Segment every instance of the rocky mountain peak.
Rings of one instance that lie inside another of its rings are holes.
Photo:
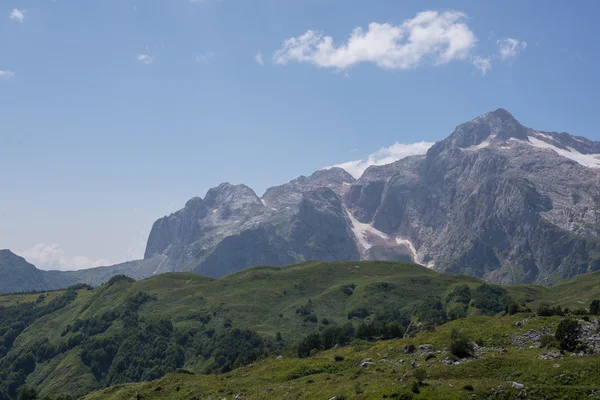
[[[491,144],[505,143],[512,139],[528,142],[528,129],[522,125],[505,109],[500,108],[496,110],[488,112],[456,127],[453,133],[445,139],[435,144],[428,152],[428,157],[435,157],[444,150],[478,149],[479,148],[487,147]]]
[[[215,188],[211,188],[206,194],[204,201],[205,205],[210,208],[215,208],[227,203],[238,202],[247,202],[260,204],[260,199],[252,189],[245,185],[233,185],[227,182],[221,184]]]

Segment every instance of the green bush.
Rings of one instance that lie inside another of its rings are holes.
[[[413,393],[418,394],[420,393],[419,385],[417,381],[413,381],[412,385],[411,390]]]
[[[353,310],[348,313],[347,318],[349,320],[355,317],[361,319],[363,319],[369,316],[369,311],[364,307],[360,307]]]
[[[484,315],[494,315],[506,309],[511,300],[507,293],[507,291],[501,287],[487,284],[483,284],[471,291],[471,305],[479,310]]]
[[[537,312],[538,316],[545,317],[553,316],[557,315],[560,316],[564,316],[564,313],[560,306],[556,305],[558,306],[553,307],[551,306],[547,303],[541,303],[539,307]]]
[[[422,322],[429,323],[436,325],[440,325],[446,322],[448,318],[444,308],[439,298],[433,297],[429,297],[424,300],[416,307],[415,312],[416,317]]]
[[[310,356],[312,350],[320,350],[322,345],[321,338],[318,333],[314,333],[306,336],[299,344],[297,348],[297,353],[299,357],[304,358]]]
[[[519,307],[517,303],[513,301],[508,305],[507,312],[509,315],[513,315],[519,312]]]
[[[580,329],[579,325],[577,321],[572,319],[563,319],[559,324],[555,336],[556,340],[558,341],[561,349],[567,351],[574,351],[579,343],[578,340]]]
[[[451,333],[450,342],[450,352],[457,357],[462,358],[469,357],[473,351],[473,347],[470,340],[467,335],[454,328]]]
[[[590,310],[589,314],[592,315],[599,315],[600,313],[600,300],[596,300],[593,300],[590,305]]]
[[[351,296],[353,293],[356,287],[357,286],[353,283],[351,284],[346,284],[341,286],[341,288],[342,292],[348,296]]]

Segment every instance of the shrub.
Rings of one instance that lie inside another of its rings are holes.
[[[356,286],[353,282],[352,284],[346,284],[341,286],[341,288],[342,292],[348,296],[351,296],[353,293]]]
[[[404,333],[404,328],[397,322],[390,322],[385,325],[383,332],[383,338],[386,339],[400,338],[403,337]]]
[[[600,300],[596,300],[593,300],[590,305],[590,310],[589,314],[592,315],[599,315],[600,313]]]
[[[361,319],[363,319],[369,316],[369,312],[366,308],[362,307],[352,310],[349,314],[348,312],[347,319],[349,320],[355,317]]]
[[[555,336],[556,340],[558,341],[561,349],[567,351],[573,351],[577,348],[580,329],[579,325],[577,321],[572,319],[563,319],[559,324]]]
[[[560,306],[551,307],[548,303],[541,303],[539,307],[537,312],[538,316],[547,317],[556,315],[561,316],[565,315],[564,314],[564,313]]]
[[[473,347],[467,335],[461,332],[454,328],[451,333],[450,342],[450,349],[451,353],[457,357],[462,358],[469,357],[473,351]]]
[[[511,300],[506,291],[506,290],[500,287],[487,284],[483,284],[471,291],[471,305],[479,309],[482,314],[487,315],[494,315],[505,310]]]
[[[306,315],[304,319],[305,322],[310,322],[317,323],[318,321],[317,317],[315,313],[311,313],[307,315]]]
[[[433,297],[429,297],[424,300],[416,307],[415,314],[419,320],[419,321],[432,324],[439,325],[445,323],[447,320],[447,315],[441,302],[439,298]]]
[[[419,385],[417,381],[413,381],[412,385],[411,390],[413,393],[418,394],[420,393]]]
[[[468,384],[464,386],[463,389],[467,391],[472,391],[470,392],[474,391],[474,387],[472,385]]]
[[[321,348],[321,339],[319,333],[314,333],[308,335],[302,340],[298,346],[297,351],[298,356],[302,358],[308,357],[313,349],[320,350]]]
[[[578,308],[580,309],[574,309],[572,313],[579,316],[588,315],[588,311],[587,310],[583,308]]]
[[[513,315],[519,312],[519,307],[517,303],[515,302],[511,302],[508,306],[507,311],[509,315]]]

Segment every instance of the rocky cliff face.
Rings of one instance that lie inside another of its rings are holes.
[[[224,184],[210,190],[203,199],[191,199],[183,210],[155,222],[149,239],[145,258],[161,255],[168,257],[163,270],[192,271],[213,276],[221,276],[250,266],[262,264],[282,265],[305,260],[389,259],[398,260],[409,259],[439,270],[467,273],[502,283],[532,282],[545,284],[600,268],[600,143],[563,133],[535,131],[522,125],[507,111],[501,109],[483,115],[457,127],[451,135],[434,145],[425,156],[409,157],[389,165],[369,167],[358,181],[340,168],[325,170],[270,189],[260,199],[248,186]]]

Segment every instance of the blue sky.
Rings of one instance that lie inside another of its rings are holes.
[[[600,8],[595,1],[561,2],[483,1],[214,0],[195,1],[185,0],[2,0],[0,8],[0,248],[9,248],[45,268],[75,268],[123,261],[142,256],[146,236],[155,219],[181,208],[187,200],[222,182],[245,183],[261,194],[266,188],[329,165],[363,158],[395,143],[433,142],[447,136],[457,124],[503,106],[525,125],[542,130],[565,131],[599,141],[597,125],[599,32],[595,17]],[[392,157],[414,148],[398,145],[390,150]]]

